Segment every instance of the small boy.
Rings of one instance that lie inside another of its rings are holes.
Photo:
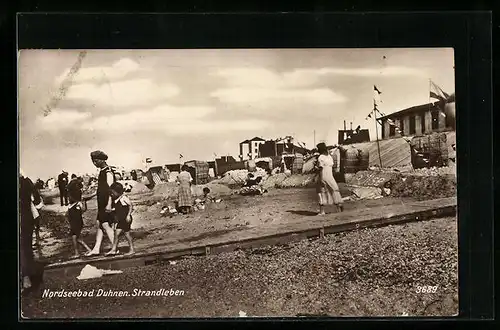
[[[110,187],[110,193],[114,201],[115,208],[114,210],[116,229],[115,227],[114,239],[112,249],[105,255],[114,255],[118,254],[117,248],[120,235],[123,231],[130,247],[129,251],[127,255],[135,254],[132,238],[130,232],[132,220],[132,215],[133,208],[130,200],[124,193],[124,189],[123,185],[118,182],[114,182]]]
[[[80,238],[81,232],[83,228],[83,219],[82,215],[86,208],[82,202],[82,200],[86,200],[89,198],[82,199],[82,193],[83,185],[81,181],[77,179],[75,175],[74,176],[67,187],[68,196],[70,205],[69,206],[67,214],[70,226],[70,234],[72,238],[74,253],[73,258],[77,258],[80,256],[78,248],[78,242],[87,250],[87,252],[91,251],[88,245]]]
[[[202,201],[204,202],[202,203],[218,203],[222,201],[218,194],[214,193],[216,194],[211,193],[211,191],[208,187],[204,187],[203,190],[203,194],[204,196]]]
[[[214,200],[210,194],[211,190],[207,187],[204,187],[203,189],[203,193],[204,197],[203,198],[203,202],[213,202]]]

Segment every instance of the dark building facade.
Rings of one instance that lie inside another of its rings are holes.
[[[171,172],[180,172],[181,168],[181,165],[179,164],[166,164],[165,167]]]
[[[387,139],[397,137],[430,134],[434,132],[439,132],[455,130],[455,118],[453,112],[453,115],[445,113],[445,104],[441,102],[435,102],[412,107],[391,114],[377,119],[382,126],[382,138]],[[397,132],[396,127],[399,127],[402,134]],[[391,119],[395,126],[390,124]]]
[[[360,129],[358,130],[339,130],[338,137],[338,144],[341,145],[345,145],[357,143],[361,143],[368,142],[370,141],[370,137],[369,130],[367,129]]]
[[[266,141],[259,145],[259,157],[271,157],[280,156],[284,154],[290,154],[299,153],[304,155],[310,151],[305,148],[295,145],[292,143],[279,142],[271,141]]]
[[[222,157],[215,159],[214,166],[214,174],[217,176],[223,175],[226,172],[230,170],[243,169],[245,169],[245,162],[243,161],[237,161],[234,157],[230,156],[222,156]]]

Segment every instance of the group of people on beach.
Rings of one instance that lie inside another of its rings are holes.
[[[61,197],[61,205],[68,205],[67,214],[74,251],[73,257],[80,257],[79,244],[87,250],[85,256],[93,256],[101,254],[101,247],[105,232],[113,246],[105,255],[115,255],[119,253],[118,242],[120,236],[123,232],[130,247],[128,254],[136,253],[130,232],[131,228],[133,207],[129,198],[124,193],[126,188],[117,181],[112,169],[107,163],[108,156],[103,152],[99,150],[90,153],[91,160],[99,170],[97,181],[97,190],[93,195],[83,196],[83,181],[74,174],[69,182],[65,179],[66,171],[59,178],[63,183],[65,195]],[[41,197],[32,181],[21,172],[20,177],[21,248],[21,271],[23,275],[24,287],[29,287],[35,271],[32,242],[33,232],[36,226],[37,213],[32,206],[43,204]],[[316,159],[315,168],[318,174],[317,187],[317,192],[320,216],[326,214],[325,209],[326,205],[335,205],[338,212],[343,212],[343,202],[338,185],[333,175],[333,159],[325,143],[320,143],[316,146],[315,155]],[[97,195],[97,229],[95,245],[92,249],[82,240],[81,235],[83,227],[83,214],[87,208],[85,202]],[[178,202],[177,206],[183,214],[192,212],[193,201],[191,193],[191,187],[193,180],[188,167],[184,164],[177,178],[178,188]],[[203,191],[206,198],[210,191],[207,189]]]
[[[84,256],[92,256],[99,255],[105,231],[112,245],[111,249],[105,255],[115,255],[119,253],[118,242],[120,236],[123,232],[130,247],[128,254],[135,253],[132,237],[130,233],[131,228],[133,207],[129,198],[124,194],[125,190],[124,186],[116,180],[112,168],[106,164],[108,157],[104,152],[97,150],[90,154],[93,164],[100,169],[98,178],[96,193],[88,196],[83,196],[83,180],[72,174],[71,180],[67,181],[67,172],[63,172],[58,178],[61,184],[58,189],[62,190],[60,197],[62,206],[68,206],[66,214],[69,225],[69,233],[72,239],[74,252],[73,257],[80,257],[79,245],[83,246],[87,252]],[[27,289],[33,286],[33,281],[40,277],[40,269],[44,269],[34,260],[33,245],[33,232],[36,231],[38,242],[39,214],[38,210],[43,206],[43,200],[37,188],[31,180],[20,169],[19,182],[20,228],[20,255],[21,273],[23,281],[23,289]],[[91,249],[82,239],[81,235],[83,227],[83,214],[87,208],[85,202],[97,195],[97,230],[95,246]]]

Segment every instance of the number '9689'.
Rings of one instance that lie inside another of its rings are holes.
[[[438,288],[438,286],[417,286],[416,291],[416,293],[436,293]]]

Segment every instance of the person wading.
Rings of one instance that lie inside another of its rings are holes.
[[[324,215],[325,211],[324,206],[335,204],[338,212],[343,212],[343,201],[337,183],[334,178],[333,173],[333,159],[329,153],[325,143],[318,143],[317,148],[319,154],[316,167],[317,166],[319,174],[318,183],[318,194],[320,210],[318,215]]]
[[[97,218],[97,227],[96,242],[94,248],[85,255],[90,256],[99,255],[103,237],[103,231],[105,231],[112,245],[114,241],[114,231],[112,227],[113,221],[113,200],[110,194],[110,187],[115,181],[115,176],[111,168],[106,163],[108,156],[103,152],[99,150],[93,151],[90,155],[93,163],[100,171],[98,178],[97,197],[97,205],[98,209]]]
[[[60,202],[61,206],[68,206],[69,203],[68,198],[67,188],[68,182],[68,174],[67,172],[63,170],[61,174],[59,174],[58,179],[58,185],[60,196]]]

